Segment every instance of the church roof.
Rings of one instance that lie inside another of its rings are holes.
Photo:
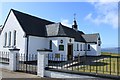
[[[99,37],[99,33],[94,33],[96,34],[85,34],[81,36],[84,38],[85,42],[90,43],[96,43]]]
[[[97,34],[84,34],[82,31],[76,30],[73,29],[65,26],[60,23],[57,23],[43,19],[37,17],[24,13],[22,13],[22,12],[11,9],[16,17],[22,28],[26,34],[27,35],[29,35],[41,37],[68,37],[75,38],[75,41],[82,42],[96,42],[97,40]]]
[[[42,37],[47,36],[46,33],[45,25],[51,24],[55,23],[54,22],[39,18],[28,14],[17,11],[12,9],[12,10],[16,17],[21,26],[25,32],[27,36],[28,35],[38,36]]]
[[[52,36],[57,37],[68,37],[75,38],[75,41],[81,42],[85,42],[85,41],[81,35],[84,34],[82,31],[77,31],[71,28],[65,26],[60,23],[56,23],[54,24],[46,25],[46,28],[48,37],[54,37]]]

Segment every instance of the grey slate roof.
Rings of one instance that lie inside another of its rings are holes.
[[[94,33],[96,34],[85,34],[81,36],[85,39],[85,42],[90,43],[96,43],[99,37],[99,33]]]
[[[61,37],[68,37],[75,38],[75,41],[82,42],[84,42],[85,41],[83,37],[80,35],[85,34],[81,31],[77,31],[71,28],[65,26],[60,23],[56,23],[54,24],[46,25],[46,28],[48,37],[54,37],[52,36],[58,37],[56,36]]]
[[[43,19],[33,16],[32,16],[28,14],[24,13],[11,9],[15,15],[22,28],[26,34],[27,35],[37,36],[42,37],[68,37],[75,38],[75,41],[82,42],[97,42],[98,34],[85,34],[81,31],[77,31],[71,28],[65,26],[60,23],[57,23]]]

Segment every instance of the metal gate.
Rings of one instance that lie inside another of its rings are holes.
[[[30,54],[28,55],[24,54],[20,54],[16,56],[16,59],[18,59],[18,62],[16,62],[17,66],[16,67],[17,70],[16,71],[28,73],[35,74],[37,74],[37,54]]]

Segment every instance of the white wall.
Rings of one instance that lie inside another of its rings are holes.
[[[97,53],[97,48],[96,44],[90,44],[90,51],[87,51],[87,55],[90,56],[95,56]]]
[[[28,52],[28,54],[37,54],[37,50],[39,49],[48,48],[48,43],[49,45],[48,40],[48,39],[43,37],[29,36],[29,42],[28,49],[29,47]]]
[[[49,43],[51,39],[52,41],[52,51],[54,51],[49,54],[57,54],[55,53],[60,54],[66,56],[65,61],[67,58],[67,51],[68,43],[70,43],[69,39],[71,38],[68,37],[51,37],[47,39],[49,40],[48,41]],[[59,51],[59,45],[64,45],[64,51]],[[74,39],[72,37],[71,39],[71,43],[74,43]],[[62,40],[63,40],[63,43],[59,42]],[[47,45],[49,46],[49,44]],[[49,48],[50,47],[48,47],[48,48]]]
[[[96,77],[88,76],[80,75],[67,73],[63,72],[58,72],[45,70],[45,76],[52,78],[83,78],[81,79],[86,78],[88,79],[89,78],[94,78]]]
[[[97,54],[100,55],[101,55],[101,40],[98,40],[97,43]],[[100,42],[100,46],[98,45]]]
[[[8,69],[9,71],[10,67],[9,64],[0,63],[0,68]]]
[[[97,56],[101,55],[101,47],[97,45],[99,44],[97,44],[91,43],[90,46],[90,51],[87,51],[87,55],[90,56]]]
[[[90,44],[91,47],[90,48],[92,49],[90,51],[87,51],[87,55],[90,55],[90,56],[100,56],[101,55],[101,45],[100,46],[98,45],[99,44],[99,40],[97,39],[97,44],[93,43]],[[100,36],[97,37],[99,38]],[[100,42],[101,42],[101,41]],[[101,43],[100,44],[101,44]]]
[[[97,45],[98,44],[90,43],[90,50],[88,50],[88,46],[89,45],[81,42],[75,42],[73,38],[72,37],[72,42],[71,42],[73,45],[73,56],[79,56],[77,55],[84,56],[85,54],[85,45],[87,45],[86,47],[87,51],[86,49],[87,53],[87,55],[90,56],[96,56],[100,55],[100,50],[102,48]],[[52,37],[48,39],[48,49],[49,47],[49,41],[52,40],[52,45],[53,49],[52,47],[53,52],[50,53],[54,54],[59,53],[63,55],[66,55],[66,59],[67,59],[67,55],[68,51],[67,53],[68,45],[69,42],[70,44],[69,39],[71,38],[67,37]],[[64,45],[64,51],[59,51],[59,45]],[[63,43],[60,43],[60,40],[63,40]],[[77,43],[79,46],[77,51]],[[81,49],[81,43],[82,45],[82,52]]]
[[[74,42],[74,56],[77,56],[79,54],[81,56],[87,55],[90,56],[97,56],[101,55],[101,46],[98,46],[98,42],[97,44],[93,43],[89,43],[90,47],[90,50],[88,50],[88,42],[87,44],[79,42]],[[85,44],[86,46],[86,50],[87,54],[85,54]],[[78,51],[77,48],[77,43],[79,46]],[[81,46],[80,46],[82,43],[82,52],[81,50]]]
[[[48,43],[51,39],[52,40],[52,44],[53,48],[52,47],[53,52],[50,53],[54,54],[59,53],[65,55],[66,55],[66,59],[67,59],[67,55],[68,51],[67,53],[68,45],[69,42],[70,44],[69,39],[71,38],[67,37],[51,37],[50,39],[49,37]],[[72,37],[72,42],[71,42],[73,45],[73,56],[79,56],[77,55],[84,56],[85,54],[85,45],[89,45],[81,42],[75,42],[73,38]],[[100,53],[100,47],[97,46],[99,45],[92,43],[90,43],[90,51],[88,51],[88,46],[86,46],[87,55],[90,56],[98,56],[99,55],[98,52]],[[60,44],[64,45],[64,51],[59,51],[59,45],[62,45]],[[63,40],[63,43],[60,43],[60,40]],[[77,51],[77,43],[79,46]],[[81,49],[81,43],[82,45],[82,52]]]
[[[0,51],[10,51],[8,49],[12,48],[13,47],[7,48],[9,47],[5,48],[3,47],[4,45],[4,36],[5,32],[9,33],[10,30],[11,32],[11,38],[12,38],[11,42],[11,46],[13,46],[13,33],[15,29],[16,31],[16,47],[20,49],[20,53],[25,53],[26,49],[25,51],[26,42],[25,44],[26,38],[23,37],[25,34],[21,27],[19,23],[14,15],[14,14],[11,10],[11,12],[7,20],[2,32],[0,36]],[[8,34],[7,35],[8,37]]]
[[[86,43],[78,42],[74,42],[73,46],[74,48],[73,47],[74,54],[73,52],[74,56],[81,55],[79,56],[84,56],[85,54],[85,50],[84,52],[85,46],[84,48],[85,44]],[[77,48],[77,43],[78,45],[78,51]],[[82,52],[81,49],[81,44],[82,46]]]
[[[101,48],[102,47],[98,46],[98,42],[97,44],[93,43],[89,43],[90,45],[90,50],[88,50],[88,44],[82,43],[83,42],[78,42],[74,41],[74,38],[72,38],[72,40],[71,44],[73,44],[73,56],[78,56],[79,53],[80,56],[84,56],[85,54],[85,46],[86,44],[87,54],[85,55],[92,56],[99,56],[101,53]],[[67,37],[52,37],[51,39],[50,37],[48,41],[52,40],[53,50],[52,48],[53,52],[51,53],[56,54],[54,53],[59,53],[65,55],[67,55],[68,51],[67,53],[68,45],[70,43],[69,40],[71,38]],[[64,45],[64,51],[59,51],[59,45]],[[63,43],[60,43],[60,40],[63,40]],[[77,51],[77,43],[79,46]],[[81,43],[82,45],[82,52],[81,49]]]

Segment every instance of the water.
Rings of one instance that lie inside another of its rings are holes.
[[[119,53],[120,55],[120,48],[105,48],[100,50],[103,52],[115,53],[118,54]]]

